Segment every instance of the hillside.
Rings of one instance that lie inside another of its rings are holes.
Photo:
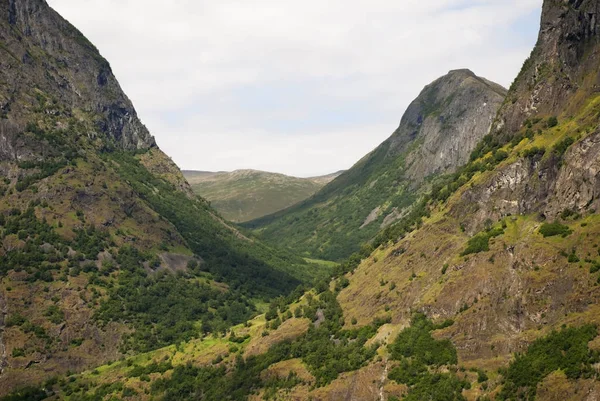
[[[238,170],[231,172],[212,172],[182,171],[195,193],[210,201],[211,205],[227,220],[235,222],[243,222],[262,217],[282,210],[308,198],[329,182],[338,176],[341,172],[320,177],[300,178],[273,173],[253,170]]]
[[[340,266],[331,285],[322,285],[300,297],[271,303],[268,312],[222,337],[196,340],[137,358],[113,364],[52,387],[59,395],[73,393],[79,396],[135,394],[139,399],[185,400],[198,395],[200,399],[361,400],[455,401],[500,400],[596,400],[600,391],[600,335],[599,218],[597,213],[598,129],[600,98],[595,88],[600,77],[598,22],[590,17],[600,5],[598,1],[561,2],[545,0],[539,41],[500,109],[489,136],[480,141],[465,164],[454,173],[439,177],[410,214],[379,233],[375,241]],[[538,74],[543,69],[548,73],[541,80]]]
[[[215,331],[223,330],[256,314],[256,304],[291,291],[298,285],[324,273],[323,265],[308,265],[304,260],[276,250],[248,238],[222,220],[205,200],[196,196],[174,163],[160,150],[116,80],[107,61],[83,35],[51,9],[44,0],[0,2],[0,236],[0,396],[24,384],[32,385],[56,375],[84,370],[127,355],[150,350]]]
[[[264,240],[319,259],[340,260],[357,251],[362,243],[371,240],[377,232],[393,223],[410,212],[419,196],[420,191],[427,188],[432,180],[439,175],[452,172],[467,161],[471,152],[482,138],[487,134],[498,109],[504,100],[506,90],[498,85],[477,76],[468,70],[455,70],[428,85],[410,105],[401,119],[400,125],[391,137],[353,166],[306,201],[278,213],[245,223],[245,227],[253,229]]]
[[[321,280],[310,290],[272,299],[262,315],[244,319],[230,329],[206,330],[204,336],[165,338],[160,347],[137,348],[120,358],[107,357],[106,364],[80,373],[59,375],[46,383],[19,390],[6,400],[68,399],[74,401],[115,399],[148,400],[282,400],[349,401],[353,400],[414,401],[595,401],[600,393],[600,218],[597,211],[600,188],[600,92],[600,22],[596,17],[600,0],[557,1],[544,0],[539,41],[494,118],[491,129],[453,173],[440,175],[416,193],[417,201],[409,213],[377,233],[376,237],[334,270],[332,280]],[[101,298],[104,286],[93,284],[94,291],[71,293],[90,273],[83,270],[60,289],[76,307]],[[54,331],[44,331],[23,316],[10,313],[5,320],[9,339],[19,329],[41,340]],[[125,312],[139,312],[161,299],[174,282],[165,280],[160,288],[151,286],[156,297],[136,293],[126,305]],[[29,276],[26,268],[10,272],[10,290],[3,275],[2,300],[16,305],[25,295],[16,278]],[[19,245],[21,221],[33,218],[30,213],[9,212],[2,226],[18,233],[4,239],[4,247]],[[169,317],[203,305],[194,302],[199,296],[192,285],[179,292],[186,301],[183,309],[175,302],[160,311]],[[57,282],[48,282],[28,293],[23,310],[53,292]],[[73,339],[67,349],[83,347],[77,358],[96,348],[82,338]],[[36,321],[59,319],[61,311],[48,307]],[[130,266],[138,259],[128,251],[119,252],[119,264]],[[226,311],[217,309],[215,317],[235,313],[240,305],[229,304]],[[43,242],[53,238],[42,225],[35,225]],[[119,301],[100,308],[101,316],[122,305]],[[145,343],[154,333],[147,333],[125,344]],[[158,184],[145,176],[138,181],[153,186],[150,195]],[[212,289],[223,292],[225,285],[209,280]],[[112,280],[109,276],[95,275],[94,283]],[[30,246],[17,260],[36,254]],[[53,347],[57,340],[46,341],[35,348]],[[139,279],[130,288],[144,288],[147,282]],[[21,349],[8,362],[22,361]],[[128,161],[117,157],[113,162],[125,166]],[[18,372],[25,377],[34,364]],[[161,315],[149,314],[146,324]],[[109,321],[103,330],[119,326]]]

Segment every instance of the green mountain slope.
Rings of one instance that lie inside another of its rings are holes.
[[[284,175],[253,170],[239,170],[232,172],[222,172],[214,173],[190,171],[182,171],[195,193],[210,201],[212,205],[225,219],[236,222],[243,222],[262,217],[282,210],[308,198],[341,173],[337,173],[321,177],[307,178],[297,178]]]
[[[504,99],[505,89],[478,76],[467,70],[456,70],[428,85],[411,104],[404,115],[399,127],[390,138],[348,170],[306,201],[278,213],[243,224],[243,226],[254,229],[261,238],[320,259],[337,260],[343,259],[359,249],[361,243],[371,240],[377,232],[409,213],[419,195],[420,190],[427,187],[430,181],[441,174],[451,172],[466,161],[480,139],[487,134],[497,110]]]
[[[302,259],[283,253],[245,236],[222,220],[203,198],[196,197],[177,167],[158,147],[121,90],[108,64],[89,41],[41,0],[7,1],[0,4],[0,181],[0,396],[20,385],[37,383],[50,376],[86,369],[126,355],[157,348],[241,323],[256,313],[256,303],[289,293],[297,286],[327,272],[319,265],[309,265]]]
[[[462,401],[501,400],[594,400],[600,392],[600,220],[598,208],[600,145],[600,96],[596,90],[600,77],[600,22],[595,17],[600,0],[544,1],[542,27],[536,48],[512,87],[488,134],[454,173],[440,176],[420,194],[418,206],[377,235],[376,240],[337,268],[332,283],[319,283],[313,290],[272,300],[265,313],[222,333],[218,332],[128,357],[77,375],[63,376],[15,394],[12,400],[47,399],[91,400],[95,399],[182,400],[351,400]],[[44,331],[13,316],[7,322],[43,338]],[[49,308],[44,312],[48,319],[58,320],[60,312]],[[31,219],[31,213],[11,213],[8,218]],[[53,237],[43,226],[36,230],[47,241]],[[20,225],[13,222],[4,224],[18,234]],[[114,162],[126,166],[128,161],[116,156]],[[125,264],[130,252],[124,252],[119,259]],[[550,71],[540,79],[539,71]]]
[[[598,1],[559,2],[548,0],[544,2],[541,33],[536,50],[521,72],[501,109],[489,135],[478,144],[467,162],[453,174],[439,177],[420,199],[419,208],[378,234],[377,241],[341,266],[334,281],[290,303],[272,303],[268,313],[237,329],[234,336],[188,343],[183,351],[171,349],[130,364],[155,372],[151,363],[166,355],[171,363],[152,385],[133,378],[139,368],[118,364],[99,379],[106,384],[134,387],[142,399],[182,400],[199,393],[207,400],[229,397],[233,399],[334,400],[371,399],[436,400],[592,400],[600,391],[600,339],[598,328],[600,321],[600,260],[598,256],[600,221],[597,213],[598,129],[600,102],[595,87],[600,75],[598,54],[597,21],[590,17],[600,5]],[[186,365],[182,356],[199,349],[222,357]],[[546,63],[556,68],[541,81],[536,73]],[[56,385],[57,392],[69,391],[67,385]],[[103,388],[97,385],[85,394],[95,394]],[[82,376],[79,383],[91,383],[89,377]],[[114,395],[126,390],[110,388]],[[523,104],[532,106],[524,113]]]

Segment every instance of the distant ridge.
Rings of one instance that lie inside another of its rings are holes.
[[[213,207],[227,219],[236,222],[243,222],[262,217],[282,210],[306,199],[344,172],[342,171],[322,176],[303,178],[289,176],[282,174],[250,169],[241,169],[229,172],[216,172],[185,170],[183,174],[193,188],[194,192],[210,201]]]

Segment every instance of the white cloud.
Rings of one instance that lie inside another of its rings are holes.
[[[453,68],[469,67],[478,74],[508,86],[533,45],[537,28],[541,0],[332,0],[325,2],[318,0],[173,0],[169,2],[150,0],[48,0],[50,4],[88,36],[110,62],[117,77],[162,148],[184,169],[227,170],[238,168],[257,168],[304,176],[347,168],[392,133],[406,107],[424,85]]]

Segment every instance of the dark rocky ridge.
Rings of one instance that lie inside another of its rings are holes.
[[[131,102],[122,91],[107,61],[99,55],[97,50],[80,32],[51,9],[44,0],[3,0],[0,9],[0,81],[2,85],[0,92],[0,112],[4,121],[0,130],[0,160],[19,160],[43,156],[33,143],[24,144],[18,134],[31,120],[31,114],[39,105],[43,93],[44,101],[53,106],[46,108],[45,113],[58,113],[59,108],[63,113],[77,118],[82,114],[91,114],[95,123],[89,129],[88,137],[107,137],[116,147],[128,150],[145,149],[155,146],[155,140],[138,118]]]
[[[521,72],[512,85],[506,102],[500,110],[493,129],[495,135],[510,137],[521,129],[523,122],[532,116],[571,113],[581,107],[587,95],[600,91],[600,75],[597,67],[600,62],[598,32],[600,5],[597,0],[550,0],[543,3],[541,27],[537,43],[530,57],[525,63]],[[577,92],[581,92],[577,98],[572,98]]]
[[[578,126],[575,132],[569,134],[575,143],[561,157],[551,154],[551,148],[543,159],[522,157],[512,163],[502,167],[482,185],[466,191],[463,195],[463,201],[455,207],[455,215],[469,217],[471,231],[478,231],[486,219],[494,220],[512,214],[537,213],[553,221],[565,208],[580,212],[600,208],[600,133],[594,100],[600,93],[600,44],[598,40],[598,12],[600,5],[599,0],[561,1],[544,1],[540,34],[535,48],[512,87],[492,129],[492,134],[499,142],[505,142],[526,130],[527,121],[543,120],[556,115],[560,122],[574,121]],[[547,130],[545,125],[538,123],[536,129]],[[570,129],[566,126],[556,133]]]

